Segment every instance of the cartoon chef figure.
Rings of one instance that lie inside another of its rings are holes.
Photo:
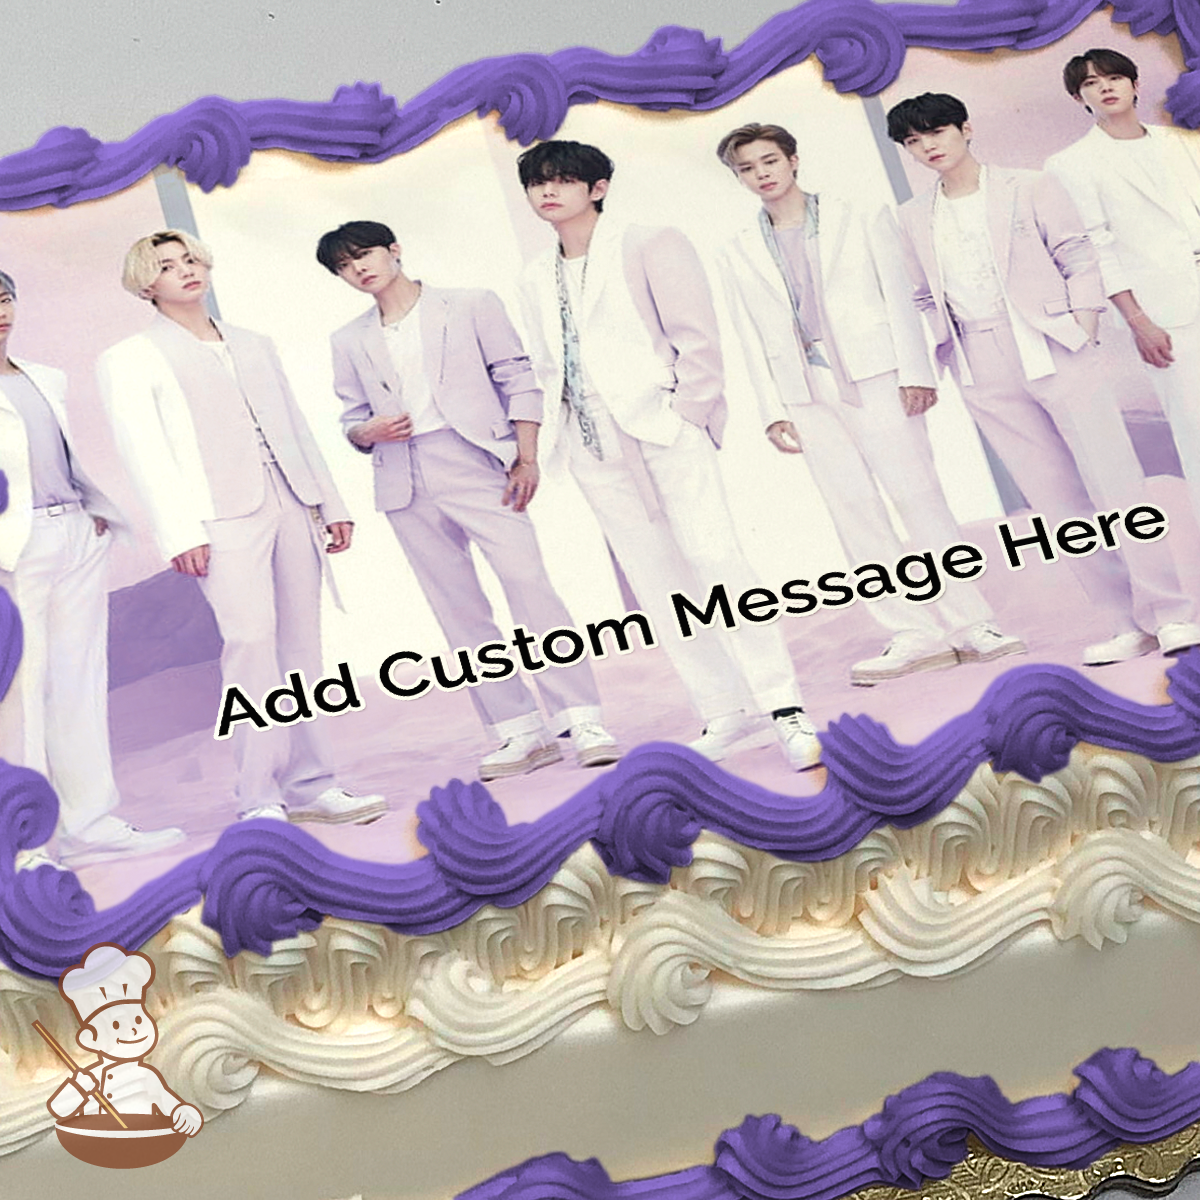
[[[76,1071],[46,1103],[57,1119],[100,1114],[103,1110],[94,1093],[98,1091],[112,1108],[123,1114],[152,1115],[155,1110],[170,1119],[174,1130],[194,1137],[204,1123],[201,1113],[170,1090],[157,1070],[141,1061],[158,1043],[158,1028],[144,1006],[144,995],[155,975],[154,963],[142,953],[128,953],[116,944],[104,943],[91,948],[82,963],[62,973],[58,989],[77,1012],[81,1027],[75,1039],[82,1048],[99,1056],[98,1061]]]

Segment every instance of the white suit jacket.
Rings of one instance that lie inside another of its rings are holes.
[[[727,415],[718,325],[708,280],[695,248],[679,230],[668,227],[624,226],[602,216],[592,234],[581,311],[574,314],[585,372],[617,424],[631,437],[657,445],[672,445],[684,420],[704,429],[719,446]],[[563,338],[556,280],[556,246],[530,263],[522,277],[522,298],[534,364],[547,401],[544,446],[553,450],[562,427]]]
[[[152,327],[105,350],[97,362],[98,377],[122,458],[148,512],[160,551],[166,560],[211,541],[204,522],[247,515],[263,502],[262,474],[254,442],[247,453],[243,438],[223,449],[218,440],[220,431],[206,430],[205,396],[220,394],[223,401],[245,408],[236,384],[214,354],[178,324],[158,314]],[[218,327],[233,356],[241,389],[250,403],[282,473],[299,501],[319,511],[324,525],[349,519],[326,463],[295,400],[272,342],[262,335],[219,322]],[[241,463],[242,479],[218,481],[228,465],[227,458]]]
[[[512,420],[543,421],[543,403],[530,360],[498,297],[488,290],[423,288],[418,306],[425,376],[440,413],[461,437],[495,456],[507,469],[517,454]],[[331,336],[335,389],[343,405],[341,420],[345,432],[377,415],[400,415],[407,411],[403,395],[404,381],[398,378],[375,306]],[[376,508],[383,512],[405,508],[413,498],[410,442],[379,442],[370,451],[375,469]]]
[[[32,523],[31,470],[27,435],[24,423],[4,392],[0,390],[0,468],[7,476],[9,497],[8,508],[0,516],[0,570],[13,571],[29,537]],[[45,399],[57,421],[67,447],[71,475],[80,493],[85,510],[92,516],[103,517],[114,528],[122,525],[122,518],[111,503],[83,472],[71,444],[66,407],[66,376],[61,370],[21,360],[12,359]]]
[[[824,308],[830,327],[823,332],[834,345],[851,380],[858,381],[896,370],[901,386],[935,386],[919,312],[913,306],[911,281],[905,267],[895,215],[884,205],[858,205],[837,196],[820,194],[817,240]],[[719,261],[765,427],[788,418],[785,406],[811,403],[787,289],[756,220],[725,245]]]
[[[1161,185],[1123,155],[1115,141],[1098,126],[1078,142],[1047,159],[1045,167],[1059,178],[1074,200],[1099,256],[1105,291],[1108,297],[1129,289],[1154,323],[1167,327],[1185,325],[1200,316],[1200,284],[1192,245],[1183,224],[1166,205]],[[1163,152],[1183,175],[1184,187],[1194,196],[1200,196],[1200,135],[1168,127],[1148,125],[1146,134],[1160,143]]]
[[[1075,310],[1104,310],[1105,304],[1097,258],[1074,204],[1058,180],[1044,172],[988,166],[986,180],[986,206],[991,245],[1007,303],[1035,331],[1075,352],[1089,340],[1072,315]],[[958,340],[945,298],[943,274],[933,239],[937,185],[928,192],[908,200],[899,212],[906,262],[915,287],[914,301],[930,320],[938,361],[946,366],[958,351]]]

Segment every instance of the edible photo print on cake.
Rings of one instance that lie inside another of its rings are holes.
[[[1130,1142],[1162,1148],[1156,1187],[1185,1169],[1200,1111],[1194,1007],[1124,989],[1178,961],[1180,991],[1199,985],[1196,770],[1200,733],[1200,114],[1175,16],[1118,23],[1108,9],[1009,37],[1010,5],[838,7],[811,0],[737,45],[674,26],[628,57],[581,49],[468,64],[415,100],[350,78],[332,102],[202,99],[117,145],[65,127],[0,163],[0,1148],[30,1185],[52,1126],[76,1158],[111,1117],[96,1072],[143,1071],[160,1080],[162,1179],[223,1157],[300,1195],[624,1195],[625,1179],[681,1197],[829,1196],[1000,1173],[995,1162],[1082,1173]],[[154,1030],[164,1076],[114,1052],[62,980],[130,979],[143,993],[158,970],[154,997],[118,1002]],[[372,1156],[398,1121],[414,1149],[399,1187]],[[431,1154],[451,1119],[492,1131],[452,1156]],[[75,1005],[96,1069],[72,1060],[61,998]],[[308,1170],[305,1121],[339,1148]],[[1021,1175],[977,1194],[1016,1196],[1050,1181]],[[577,1075],[597,1094],[545,1103]],[[281,1148],[275,1176],[257,1153],[268,1132]],[[952,1136],[931,1114],[959,1105]]]
[[[414,807],[450,779],[483,780],[512,823],[546,814],[644,742],[674,742],[769,790],[813,795],[825,785],[821,734],[845,714],[871,716],[902,743],[920,743],[1018,665],[1054,662],[1143,705],[1164,702],[1164,668],[1196,639],[1197,528],[1177,445],[1188,455],[1188,404],[1170,398],[1188,369],[1186,339],[1168,333],[1191,301],[1177,288],[1165,310],[1124,319],[1105,299],[1136,270],[1074,143],[1105,138],[1094,113],[1159,119],[1179,62],[1172,39],[1135,38],[1100,15],[1048,48],[989,60],[916,49],[880,96],[837,92],[811,57],[708,112],[650,112],[612,103],[572,105],[552,139],[523,147],[490,115],[464,117],[401,155],[353,166],[280,150],[256,151],[228,187],[163,166],[112,196],[3,215],[8,420],[35,447],[32,406],[71,431],[54,461],[9,475],[13,568],[29,535],[71,526],[88,573],[14,580],[28,647],[9,702],[19,761],[59,782],[58,856],[113,900],[239,820],[290,818],[342,852],[396,861],[414,856]],[[1096,41],[1112,45],[1114,70],[1064,90],[1062,65]],[[1190,138],[1171,135],[1164,150],[1193,172]],[[102,631],[104,588],[111,592],[105,691]],[[1123,186],[1145,191],[1144,162]]]

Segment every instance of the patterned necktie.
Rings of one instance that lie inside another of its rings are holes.
[[[566,278],[566,269],[561,252],[556,255],[556,278],[563,339],[563,387],[562,398],[569,406],[578,423],[583,446],[600,461],[604,457],[596,426],[585,401],[582,364],[577,327],[574,320]],[[581,295],[586,279],[587,263],[585,259],[581,281]]]

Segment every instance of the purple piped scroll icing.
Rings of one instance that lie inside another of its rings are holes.
[[[328,103],[263,100],[236,102],[209,96],[155,120],[123,142],[104,144],[80,128],[52,128],[31,148],[0,159],[0,211],[70,204],[115,193],[165,163],[205,190],[231,185],[256,149],[283,148],[334,161],[380,162],[422,144],[451,122],[469,114],[495,112],[509,137],[523,144],[554,136],[572,104],[606,100],[652,110],[713,110],[737,98],[767,78],[816,54],[836,90],[873,95],[897,79],[909,46],[966,51],[1037,48],[1064,36],[1110,0],[960,0],[953,6],[906,3],[878,5],[869,0],[811,0],[773,17],[731,51],[697,30],[674,26],[659,29],[642,48],[624,57],[581,46],[549,55],[517,54],[478,61],[459,68],[401,106],[377,85],[342,86]],[[1194,0],[1112,0],[1113,21],[1128,24],[1133,34],[1177,35],[1188,68],[1167,92],[1167,109],[1181,127],[1200,128],[1200,20]]]
[[[973,1134],[997,1157],[1039,1167],[1078,1171],[1120,1145],[1157,1142],[1200,1121],[1200,1063],[1194,1062],[1171,1076],[1131,1049],[1103,1049],[1075,1068],[1080,1083],[1073,1092],[1009,1101],[992,1079],[940,1072],[886,1099],[882,1111],[860,1125],[845,1128],[820,1141],[811,1140],[776,1116],[748,1116],[737,1128],[724,1131],[715,1142],[713,1164],[646,1179],[614,1183],[597,1160],[577,1162],[560,1153],[534,1158],[460,1194],[459,1200],[538,1200],[550,1196],[584,1200],[638,1200],[650,1196],[684,1200],[834,1200],[871,1185],[917,1189],[928,1181],[945,1178],[966,1155],[968,1135]]]
[[[0,956],[18,971],[53,978],[98,939],[139,945],[177,914],[204,898],[203,921],[219,932],[226,955],[248,950],[269,955],[273,942],[316,927],[324,916],[381,924],[403,934],[429,934],[455,927],[487,903],[509,908],[527,900],[547,884],[571,853],[590,840],[613,875],[665,884],[672,869],[691,863],[692,845],[702,828],[792,861],[821,861],[846,853],[881,825],[908,827],[930,819],[954,800],[979,764],[988,760],[1033,780],[1064,766],[1072,746],[1081,741],[1172,763],[1200,753],[1200,649],[1184,654],[1167,673],[1174,704],[1152,707],[1118,697],[1064,667],[1030,665],[1012,670],[994,682],[975,707],[914,747],[897,743],[884,726],[866,717],[843,716],[822,735],[829,776],[816,796],[783,796],[729,774],[684,747],[653,742],[633,750],[615,768],[534,822],[513,825],[483,785],[454,780],[418,806],[418,836],[429,852],[414,863],[374,864],[335,853],[301,830],[271,822],[247,822],[227,829],[211,849],[180,864],[121,904],[99,912],[73,875],[46,865],[18,873],[12,866],[15,854],[44,844],[57,820],[57,798],[41,775],[5,763],[0,769]]]

